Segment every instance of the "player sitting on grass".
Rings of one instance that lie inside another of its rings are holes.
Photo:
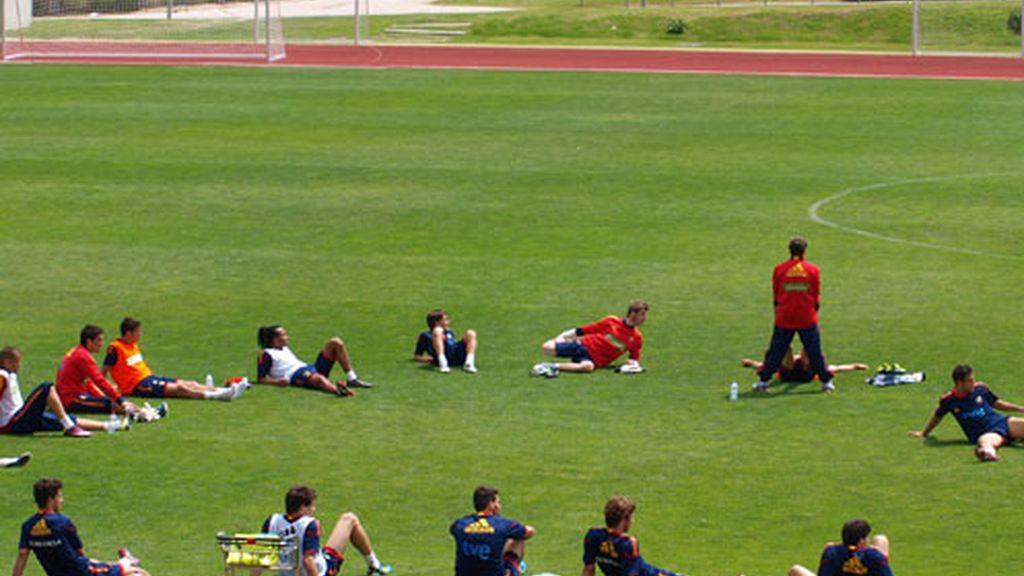
[[[323,391],[342,396],[355,396],[354,388],[371,388],[372,384],[358,378],[343,342],[339,337],[330,338],[320,351],[314,365],[309,365],[298,359],[288,346],[289,336],[286,330],[278,325],[259,328],[258,339],[263,349],[258,360],[258,383],[275,385],[304,387]],[[339,364],[346,373],[346,379],[331,383],[329,376],[335,363]]]
[[[449,373],[452,365],[461,366],[466,372],[473,373],[478,372],[475,364],[475,353],[477,346],[477,335],[475,330],[470,329],[465,332],[461,340],[456,341],[454,332],[450,328],[450,320],[448,315],[444,310],[434,309],[429,312],[426,319],[429,330],[419,333],[413,358],[418,362],[435,365],[441,373]]]
[[[104,343],[104,331],[100,327],[93,325],[85,325],[80,333],[80,344],[66,353],[58,369],[56,380],[57,393],[65,409],[70,412],[135,414],[139,407],[125,400],[119,390],[107,380],[98,368],[92,355],[103,349]]]
[[[525,540],[532,538],[536,532],[534,528],[509,518],[501,516],[501,500],[497,489],[490,486],[479,486],[474,490],[473,500],[475,512],[454,521],[449,530],[456,544],[455,576],[520,576],[526,569],[523,560],[525,553]]]
[[[75,437],[88,437],[92,434],[87,430],[104,430],[110,432],[128,428],[128,419],[115,419],[104,422],[85,419],[76,419],[66,413],[57,395],[56,389],[50,382],[45,382],[36,387],[29,395],[27,400],[23,401],[18,379],[18,374],[21,364],[21,354],[17,348],[7,346],[0,350],[0,433],[13,434],[31,434],[38,431],[64,431],[64,436]]]
[[[60,513],[64,500],[61,481],[56,479],[42,479],[34,484],[34,497],[39,507],[39,511],[22,524],[18,555],[12,571],[12,576],[22,576],[25,570],[30,550],[34,553],[47,576],[149,576],[148,572],[139,566],[139,561],[124,548],[119,550],[120,560],[114,564],[91,559],[84,554],[82,541],[72,520]]]
[[[571,362],[547,362],[538,364],[533,367],[531,374],[536,376],[555,377],[562,371],[569,372],[588,373],[611,364],[624,353],[629,352],[629,360],[626,366],[626,371],[641,371],[639,361],[643,338],[639,328],[645,321],[649,306],[644,300],[635,300],[630,304],[625,319],[610,315],[597,322],[568,330],[543,344],[542,349],[545,355],[561,358],[570,358]]]
[[[291,488],[285,498],[286,514],[275,513],[266,519],[262,528],[263,533],[278,534],[281,538],[296,536],[302,560],[301,576],[335,576],[339,574],[344,560],[342,555],[350,542],[363,554],[368,566],[367,576],[390,574],[392,566],[382,564],[374,552],[368,535],[355,513],[347,512],[340,516],[323,546],[320,541],[321,529],[320,522],[315,518],[317,493],[313,488],[299,485]]]
[[[969,365],[958,365],[952,370],[953,389],[940,398],[939,405],[922,430],[907,433],[913,437],[927,437],[947,413],[952,413],[970,442],[975,443],[975,456],[982,461],[998,461],[997,449],[1017,439],[1024,439],[1024,417],[1008,417],[995,411],[995,409],[1017,412],[1024,412],[1024,406],[1011,403],[1000,399],[982,382],[975,382],[973,370]]]
[[[604,507],[605,527],[594,527],[587,532],[584,539],[583,561],[584,565],[581,576],[595,576],[595,566],[599,566],[604,576],[677,576],[676,573],[656,567],[646,562],[640,554],[637,540],[627,533],[633,523],[636,506],[635,502],[625,496],[617,495],[610,498]]]
[[[123,395],[130,395],[147,398],[165,398],[170,397],[230,401],[241,396],[246,388],[240,383],[223,388],[218,388],[176,378],[155,375],[143,358],[139,343],[142,333],[141,321],[126,316],[120,325],[121,337],[113,341],[107,349],[102,370],[104,376],[109,374],[117,385]]]
[[[889,565],[889,540],[883,535],[875,535],[869,543],[868,538],[871,528],[867,521],[860,519],[854,519],[845,523],[842,529],[842,544],[831,543],[826,546],[821,555],[817,576],[841,576],[846,575],[869,576],[892,576],[893,574]],[[788,576],[815,576],[814,572],[800,565],[793,565],[788,572]]]
[[[813,381],[817,376],[812,368],[809,360],[803,352],[795,355],[791,345],[786,351],[776,375],[781,382],[802,383]],[[829,371],[833,374],[869,369],[869,365],[862,363],[850,363],[852,364],[827,365]],[[765,363],[744,357],[741,361],[741,366],[760,372]]]

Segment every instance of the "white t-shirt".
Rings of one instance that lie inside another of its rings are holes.
[[[19,386],[17,373],[12,373],[0,368],[0,375],[7,381],[2,396],[0,396],[0,426],[6,425],[14,415],[24,404]]]
[[[302,561],[305,551],[307,531],[311,529],[311,525],[317,522],[316,518],[311,516],[302,516],[290,522],[284,514],[274,513],[267,521],[265,527],[266,532],[277,535],[283,539],[297,536],[298,542],[299,559],[302,576],[309,576]],[[317,574],[311,576],[325,576],[327,569],[327,564],[318,543],[317,550],[315,557]],[[312,529],[319,533],[319,526],[313,526]]]
[[[264,352],[269,355],[272,361],[269,373],[270,377],[277,379],[283,378],[289,380],[296,371],[308,365],[299,359],[287,346],[280,349],[270,348],[264,349]]]

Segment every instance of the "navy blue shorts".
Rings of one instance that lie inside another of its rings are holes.
[[[587,362],[593,362],[586,349],[579,341],[573,342],[564,342],[556,343],[555,350],[557,357],[564,358],[570,358],[574,363]]]
[[[506,554],[502,560],[502,568],[504,576],[521,576],[521,560],[513,554]]]
[[[110,414],[114,413],[114,400],[108,397],[94,396],[87,394],[81,394],[74,399],[69,405],[65,406],[66,412],[89,413],[95,413]]]
[[[310,388],[309,379],[313,373],[318,373],[328,378],[334,363],[325,358],[321,351],[318,355],[315,364],[306,366],[297,370],[292,376],[290,380],[290,386]]]
[[[326,571],[325,576],[337,576],[340,572],[344,559],[341,555],[329,547],[325,547],[322,551],[322,556],[325,560],[326,564]]]
[[[467,355],[466,343],[461,340],[451,344],[445,343],[445,348],[444,353],[449,365],[456,366],[460,366],[465,363]]]
[[[110,563],[97,561],[89,559],[88,574],[98,576],[123,576],[124,574],[123,569],[119,563]]]
[[[61,431],[63,427],[55,415],[46,411],[46,402],[53,384],[45,382],[35,388],[29,395],[20,409],[15,413],[4,427],[0,428],[0,432],[14,434],[30,434],[37,431]]]
[[[177,378],[152,375],[140,381],[132,392],[133,396],[149,398],[166,398],[166,385],[177,381]]]

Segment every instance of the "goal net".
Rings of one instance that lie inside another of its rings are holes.
[[[3,9],[0,13],[0,55],[4,60],[62,58],[102,59],[161,58],[192,60],[245,58],[272,61],[285,57],[285,45],[280,0],[211,1],[207,0],[0,0]]]
[[[915,0],[913,6],[916,12],[914,36],[916,53],[945,54],[1021,56],[1022,52],[1022,41],[1013,19],[1015,14],[1019,14],[1023,0]]]

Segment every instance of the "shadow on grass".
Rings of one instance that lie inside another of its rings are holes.
[[[767,392],[761,392],[751,389],[749,389],[739,394],[739,399],[767,400],[790,397],[801,397],[813,395],[823,395],[820,385],[817,381],[804,383],[786,382],[781,382],[773,380]]]

